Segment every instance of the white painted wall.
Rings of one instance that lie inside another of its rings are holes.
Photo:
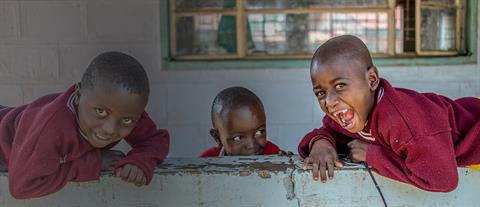
[[[335,178],[326,183],[314,182],[311,176],[311,171],[302,171],[302,162],[296,157],[261,156],[263,157],[231,157],[200,159],[187,158],[167,160],[162,168],[157,168],[153,179],[150,185],[139,188],[108,175],[104,175],[97,181],[81,183],[70,183],[59,192],[38,199],[16,200],[8,193],[8,178],[5,174],[0,172],[0,206],[5,207],[120,207],[279,207],[337,207],[341,206],[356,207],[379,207],[384,206],[380,195],[368,173],[363,166],[350,163],[349,166],[335,171]],[[439,206],[443,207],[470,206],[478,206],[480,199],[478,195],[480,178],[480,171],[463,168],[459,168],[459,186],[454,191],[447,193],[434,193],[421,190],[415,187],[373,174],[384,196],[388,206]]]
[[[1,0],[0,8],[0,104],[13,106],[27,103],[47,93],[61,91],[78,80],[91,59],[99,53],[108,50],[116,50],[128,53],[138,58],[146,68],[150,77],[152,90],[148,111],[160,127],[168,129],[171,134],[171,148],[170,157],[180,157],[197,156],[201,151],[214,144],[207,134],[211,124],[209,118],[210,103],[217,92],[226,87],[237,85],[245,86],[257,93],[264,103],[267,115],[268,135],[271,140],[282,148],[296,152],[296,146],[303,135],[314,127],[320,126],[322,115],[311,90],[307,68],[290,69],[222,70],[202,70],[174,71],[161,69],[160,54],[160,17],[159,0]],[[480,69],[478,64],[464,65],[394,67],[380,67],[380,75],[387,78],[396,86],[440,93],[453,98],[464,96],[480,96]]]

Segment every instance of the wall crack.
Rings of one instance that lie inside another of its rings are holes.
[[[289,163],[291,167],[291,171],[289,175],[289,176],[284,179],[284,185],[286,189],[287,193],[286,197],[288,200],[292,200],[296,199],[298,207],[300,207],[300,200],[297,196],[295,190],[295,183],[294,172],[296,171],[296,167],[292,158],[293,157],[289,157]]]

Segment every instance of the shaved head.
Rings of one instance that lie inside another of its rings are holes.
[[[323,112],[332,119],[340,126],[352,133],[356,133],[362,130],[367,122],[375,102],[375,94],[380,82],[377,68],[373,65],[371,57],[367,48],[363,42],[357,37],[349,35],[345,35],[330,39],[318,48],[312,59],[310,74],[314,93],[318,101]]]
[[[330,39],[321,45],[316,51],[313,56],[311,64],[311,72],[317,69],[322,65],[326,65],[334,63],[340,61],[354,61],[358,64],[363,65],[362,69],[366,69],[373,66],[373,62],[367,47],[358,37],[351,35],[344,35],[336,37]]]
[[[149,94],[149,83],[147,75],[142,65],[132,56],[119,52],[111,51],[113,52],[105,52],[95,57],[87,68],[82,77],[81,82],[81,87],[85,89],[91,89],[100,84],[101,83],[105,83],[112,84],[112,86],[117,86],[126,90],[132,93],[142,95],[147,101]]]
[[[231,111],[244,106],[258,106],[263,111],[263,105],[261,101],[253,92],[246,88],[242,87],[231,87],[223,90],[216,96],[212,104],[211,115],[213,123],[216,116],[220,117],[223,113]]]

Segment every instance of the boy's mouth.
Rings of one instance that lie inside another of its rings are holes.
[[[112,142],[112,138],[110,137],[109,137],[102,135],[99,133],[94,132],[92,137],[94,141],[97,144],[95,145],[102,146],[108,144]]]
[[[336,121],[343,127],[347,129],[349,129],[353,127],[354,123],[354,111],[350,109],[342,109],[344,110],[339,110],[332,113],[331,113],[334,118],[335,116]]]

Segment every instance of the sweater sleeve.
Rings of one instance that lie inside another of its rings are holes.
[[[266,146],[265,144],[264,148],[262,152],[262,155],[278,155],[280,151],[281,151],[279,147],[273,143],[269,141],[267,141]]]
[[[367,163],[377,172],[381,175],[406,183],[411,184],[426,191],[441,192],[448,192],[454,190],[458,184],[458,176],[457,165],[450,132],[443,132],[432,136],[427,136],[415,137],[410,140],[396,149],[394,149],[397,153],[381,145],[369,144],[367,152]]]
[[[169,135],[167,131],[162,129],[158,129],[154,123],[149,117],[147,113],[144,112],[140,120],[135,128],[125,140],[128,143],[133,147],[128,153],[126,157],[122,159],[115,165],[114,170],[126,164],[132,164],[142,169],[147,179],[147,185],[151,182],[156,165],[163,161],[168,154],[169,146]]]
[[[218,157],[221,150],[221,148],[219,147],[212,147],[202,152],[199,157],[201,158],[212,157]]]
[[[347,137],[347,136],[340,133],[338,127],[335,122],[328,117],[326,115],[323,120],[323,127],[315,129],[305,135],[302,139],[298,147],[299,155],[303,158],[309,156],[312,144],[316,141],[320,139],[325,139],[329,141],[337,150],[340,148],[342,152],[345,151],[346,145],[351,138]]]
[[[92,150],[85,153],[81,156],[72,160],[59,154],[61,151],[50,142],[41,141],[48,137],[42,136],[30,137],[24,142],[20,143],[14,142],[12,149],[8,168],[9,180],[9,189],[12,196],[18,199],[24,199],[44,196],[58,191],[64,187],[68,181],[86,181],[98,179],[100,174],[101,158],[99,150]]]

